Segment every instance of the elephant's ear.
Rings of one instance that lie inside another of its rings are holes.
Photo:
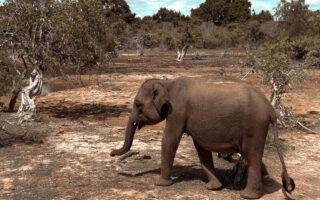
[[[154,104],[159,114],[162,119],[166,118],[171,111],[171,104],[170,104],[168,91],[166,90],[165,86],[158,82],[155,82],[153,88],[153,98]]]

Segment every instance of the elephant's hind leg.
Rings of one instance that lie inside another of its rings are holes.
[[[221,182],[220,182],[216,176],[214,171],[214,167],[213,162],[212,155],[211,151],[208,151],[204,149],[194,140],[193,141],[195,146],[200,160],[201,165],[206,174],[207,174],[209,181],[206,185],[206,188],[210,190],[216,190],[221,188],[222,186]]]
[[[265,164],[262,162],[262,167],[261,171],[262,175],[262,178],[268,178],[269,177],[269,173],[267,169]]]
[[[246,145],[247,147],[246,151],[244,153],[244,157],[246,160],[248,164],[248,171],[247,184],[245,189],[241,193],[241,197],[247,199],[256,199],[260,198],[263,194],[262,185],[262,175],[266,173],[267,173],[266,169],[262,162],[263,150],[264,145],[258,144],[255,144],[251,145]],[[261,149],[259,146],[261,145]]]

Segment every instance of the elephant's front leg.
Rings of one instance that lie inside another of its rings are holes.
[[[207,150],[203,148],[194,140],[193,141],[195,146],[200,160],[201,165],[206,174],[207,174],[209,181],[206,185],[206,188],[210,190],[216,190],[221,188],[222,186],[221,182],[218,179],[215,174],[214,169],[213,161],[212,156],[212,152]]]
[[[162,137],[161,156],[161,173],[160,177],[155,183],[155,185],[160,186],[167,186],[172,185],[173,182],[171,178],[171,172],[174,160],[175,155],[180,141],[182,136],[183,130],[183,126],[176,122],[172,120],[167,120],[163,138]]]

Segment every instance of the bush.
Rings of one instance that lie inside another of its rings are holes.
[[[316,68],[320,69],[320,47],[318,47],[320,46],[316,47],[312,50],[310,50],[307,54],[305,59],[305,63],[304,63],[307,67]]]
[[[265,80],[269,80],[271,73],[277,70],[284,71],[289,71],[290,69],[291,58],[290,55],[290,45],[288,41],[286,40],[282,40],[277,42],[265,44],[264,43],[263,47],[254,53],[248,55],[243,64],[243,66],[251,68],[260,73],[263,75]]]
[[[246,41],[252,46],[257,44],[265,38],[265,34],[260,31],[260,22],[255,20],[253,20],[249,22],[246,27]]]
[[[6,53],[0,52],[0,96],[4,95],[11,91],[12,89],[12,84],[15,76],[14,75],[15,73],[13,69],[13,65],[11,61]]]
[[[312,50],[314,55],[316,51],[318,46],[320,45],[320,38],[311,36],[302,36],[304,37],[299,37],[294,40],[290,43],[291,49],[291,55],[292,59],[297,60],[305,60],[307,55],[311,52]],[[313,55],[311,54],[310,54],[309,57]]]

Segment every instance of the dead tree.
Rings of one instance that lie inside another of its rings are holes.
[[[23,88],[22,87],[22,80],[25,79],[27,74],[30,73],[27,63],[32,65],[38,68],[42,71],[44,71],[49,59],[49,54],[50,48],[52,24],[47,15],[48,9],[46,6],[46,1],[42,0],[36,4],[32,5],[33,11],[38,13],[39,17],[35,18],[31,18],[25,26],[16,26],[6,31],[5,43],[7,47],[7,49],[11,49],[11,57],[13,58],[14,68],[17,73],[17,75],[13,83],[13,89],[8,111],[13,112],[18,97]],[[15,2],[15,6],[19,9],[15,12],[11,14],[10,19],[13,19],[13,23],[18,23],[25,12],[26,14],[26,10],[30,9],[30,3],[22,1],[18,1],[20,2]],[[18,58],[22,61],[25,70],[19,70],[15,67],[17,62]]]
[[[289,84],[290,77],[286,74],[284,73],[280,70],[276,70],[271,73],[270,78],[270,83],[272,86],[272,91],[270,100],[273,107],[278,111],[279,115],[278,123],[282,126],[286,128],[291,128],[299,126],[300,127],[304,130],[311,133],[315,134],[319,134],[302,124],[282,103],[281,99],[286,90],[285,89]]]
[[[185,57],[190,46],[193,42],[193,38],[191,33],[188,27],[184,27],[183,29],[178,32],[178,37],[177,35],[178,40],[177,45],[177,61],[180,62],[184,60],[184,56]]]
[[[270,100],[272,105],[279,113],[279,123],[285,127],[289,125],[288,122],[290,121],[286,120],[292,116],[290,116],[290,112],[284,107],[281,101],[282,96],[285,92],[285,88],[289,83],[289,77],[281,71],[280,70],[276,70],[271,73],[270,77],[271,91],[271,95]]]
[[[183,61],[185,56],[186,56],[187,50],[189,49],[189,45],[187,43],[186,45],[182,46],[184,47],[178,48],[177,53],[177,61],[179,62]]]
[[[142,36],[138,36],[134,38],[135,44],[136,42],[137,52],[137,56],[143,56],[144,54],[144,37]]]
[[[43,80],[42,74],[39,69],[34,69],[31,74],[29,81],[29,85],[23,88],[21,92],[21,103],[18,111],[18,115],[19,119],[18,124],[20,124],[31,119],[35,117],[36,113],[36,100],[37,98],[41,93],[42,88]]]

